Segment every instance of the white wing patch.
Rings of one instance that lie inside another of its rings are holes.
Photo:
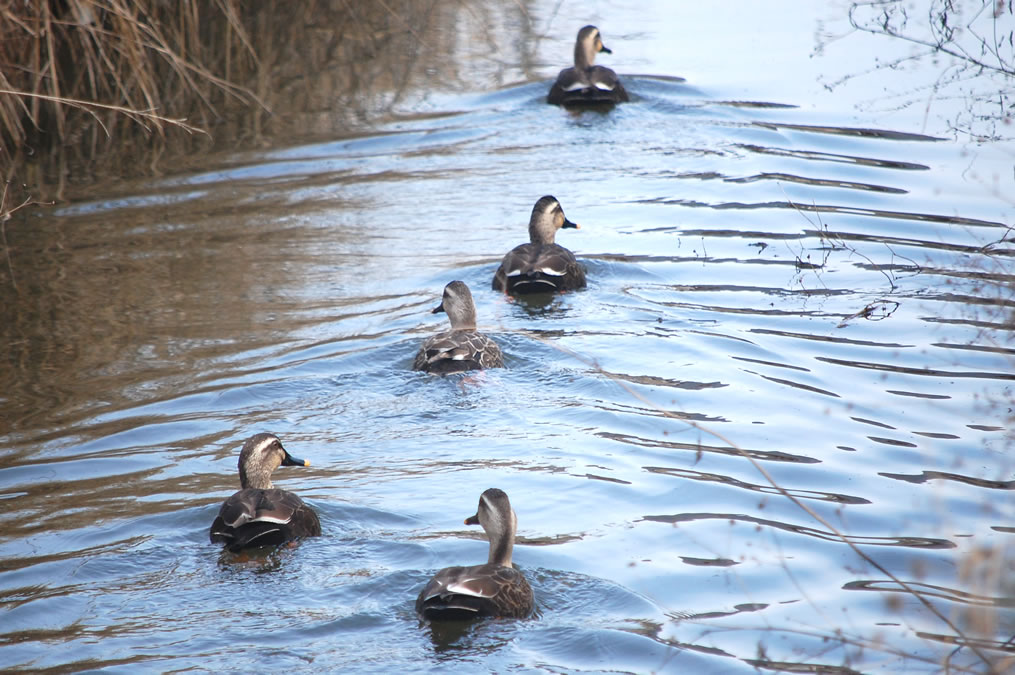
[[[561,270],[555,268],[549,267],[542,267],[539,271],[544,274],[552,276],[564,276],[565,272]]]
[[[550,289],[555,289],[557,288],[556,284],[551,281],[544,279],[534,279],[532,280],[527,280],[524,283],[525,286],[534,286],[541,285],[546,287]],[[523,286],[520,283],[519,286]]]
[[[606,83],[597,81],[594,84],[597,89],[604,91],[611,91],[615,88],[613,85]]]
[[[472,582],[480,581],[475,578],[466,578],[449,583],[446,587],[447,592],[476,597],[494,597],[495,594],[490,594],[486,592],[481,584],[478,588],[468,585]]]
[[[235,520],[231,522],[225,522],[226,525],[231,528],[238,528],[251,520],[249,513],[241,513]]]
[[[285,524],[290,523],[291,517],[282,518],[273,516],[262,516],[251,520],[250,522],[264,522],[281,524]]]
[[[258,534],[257,536],[252,538],[248,540],[248,545],[267,535],[273,534],[280,531],[277,528],[272,530],[267,530]]]

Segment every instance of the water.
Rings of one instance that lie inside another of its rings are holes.
[[[2,387],[0,662],[5,668],[196,670],[727,672],[772,668],[938,671],[943,665],[980,671],[1012,654],[1012,402],[1011,281],[1011,144],[950,139],[934,112],[872,109],[860,88],[881,89],[896,73],[875,73],[829,93],[821,85],[854,67],[846,56],[874,39],[856,35],[812,56],[816,33],[842,34],[841,5],[736,3],[730,14],[619,2],[594,4],[592,15],[548,3],[502,9],[484,7],[483,20],[527,35],[524,45],[479,30],[465,7],[457,75],[478,77],[463,92],[417,90],[399,113],[347,137],[208,158],[207,170],[128,183],[6,226],[11,249]],[[484,561],[487,542],[461,523],[491,485],[508,491],[520,521],[515,560],[536,588],[538,617],[437,630],[417,624],[412,602],[438,567]],[[325,536],[264,555],[234,559],[206,540],[219,503],[237,487],[235,460],[243,438],[271,429],[311,468],[278,470],[275,483],[299,493],[319,511]],[[509,302],[488,289],[501,255],[524,239],[529,210],[542,194],[554,194],[581,229],[558,236],[588,267],[589,289],[541,303]],[[445,283],[459,277],[472,288],[482,327],[503,347],[508,368],[465,378],[425,376],[408,370],[422,338],[445,327],[445,317],[430,314]],[[579,26],[597,22],[634,100],[609,112],[567,113],[541,101]],[[474,59],[486,39],[501,40],[498,63]]]

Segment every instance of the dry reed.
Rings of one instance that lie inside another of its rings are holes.
[[[459,2],[441,3],[437,0],[386,0],[382,3],[360,3],[349,0],[261,0],[255,3],[238,0],[0,0],[0,178],[13,179],[35,196],[61,197],[68,186],[84,188],[105,176],[160,172],[159,165],[216,150],[342,132],[396,103],[420,65],[419,57],[439,35],[451,41],[454,32],[442,29],[454,19]]]
[[[249,69],[257,67],[257,59],[244,32],[239,0],[161,2],[157,0],[0,0],[0,174],[8,180],[24,157],[77,145],[83,155],[93,155],[103,140],[113,137],[123,125],[139,124],[145,133],[163,135],[169,126],[192,134],[217,115],[216,105],[229,97],[245,105],[260,103],[250,90],[232,83],[228,69],[242,63]],[[184,116],[197,114],[199,120],[189,124]]]

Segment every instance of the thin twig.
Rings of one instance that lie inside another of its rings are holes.
[[[44,203],[35,201],[30,197],[26,198],[21,204],[9,210],[3,209],[5,204],[10,181],[5,181],[2,193],[0,193],[0,243],[2,243],[10,275],[12,287],[16,290],[18,289],[15,277],[9,248],[6,238],[6,224],[11,218],[14,213],[23,208],[30,205],[41,205]]]
[[[207,135],[205,130],[185,123],[185,118],[177,119],[165,117],[149,111],[132,109],[120,106],[101,103],[15,90],[0,89],[0,94],[4,94],[45,100],[81,109],[92,114],[109,137],[109,131],[91,108],[105,109],[121,113],[147,129],[149,128],[140,120],[144,119],[152,121],[160,128],[163,123],[179,127],[189,133],[201,133]]]
[[[989,666],[991,662],[988,658],[960,629],[956,624],[939,610],[922,594],[911,585],[895,575],[863,551],[845,535],[824,518],[780,485],[758,461],[732,441],[719,432],[677,415],[658,406],[621,379],[605,371],[594,361],[556,343],[549,343],[536,336],[535,337],[594,369],[614,382],[636,399],[653,408],[667,418],[678,420],[701,432],[714,437],[727,444],[752,464],[755,468],[776,491],[832,533],[858,556],[919,601],[925,608],[964,641],[971,651],[985,664]]]
[[[867,3],[854,3],[850,8],[848,15],[851,25],[858,30],[876,35],[884,35],[896,38],[933,49],[935,51],[942,52],[981,68],[1010,76],[1015,75],[1015,70],[1005,65],[996,66],[986,63],[968,54],[960,46],[958,51],[946,47],[945,43],[954,41],[951,37],[941,36],[938,42],[932,42],[900,33],[890,28],[887,20],[878,28],[872,28],[861,25],[854,16],[854,11],[862,6],[872,7],[876,5],[886,4],[883,2],[871,2]],[[929,24],[932,28],[936,25],[932,19]],[[889,0],[890,4],[899,0]]]

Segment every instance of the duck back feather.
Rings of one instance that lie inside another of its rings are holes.
[[[529,584],[522,574],[513,568],[488,563],[469,567],[450,567],[442,570],[430,580],[418,596],[416,603],[417,615],[428,620],[464,620],[483,617],[523,618],[531,614],[533,607],[533,593]]]
[[[575,290],[586,287],[586,277],[584,267],[579,264],[571,251],[557,244],[540,244],[528,243],[517,246],[506,255],[500,267],[495,274],[492,286],[493,290],[514,294],[541,293]]]
[[[229,550],[235,552],[245,548],[278,545],[294,539],[321,535],[321,527],[317,513],[291,492],[277,488],[267,489],[247,488],[235,493],[225,501],[210,529],[211,542],[225,544]]]
[[[451,282],[445,287],[441,304],[433,309],[433,313],[447,312],[452,330],[439,333],[426,339],[414,359],[413,369],[436,374],[446,374],[478,369],[504,367],[502,353],[498,345],[490,338],[476,330],[476,311],[471,293],[464,282],[457,280]]]

